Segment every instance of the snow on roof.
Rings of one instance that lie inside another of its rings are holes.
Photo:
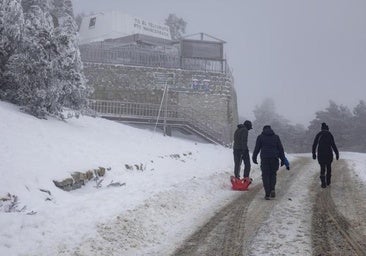
[[[111,11],[107,12],[100,12],[83,18],[79,32],[81,44],[86,44],[92,42],[102,41],[108,39],[112,39],[127,36],[134,34],[141,34],[171,40],[171,37],[169,27],[161,23],[152,22],[141,18],[132,16],[121,12],[122,11]]]

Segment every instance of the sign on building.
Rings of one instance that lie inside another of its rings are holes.
[[[171,40],[171,37],[169,27],[164,24],[150,21],[123,13],[119,11],[112,11],[108,12],[102,12],[92,15],[84,17],[81,24],[79,32],[81,45],[93,42],[103,41],[107,39],[113,39],[127,36],[135,34],[141,34],[164,39]]]

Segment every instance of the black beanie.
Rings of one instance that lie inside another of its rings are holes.
[[[247,120],[242,124],[249,130],[252,129],[252,125],[251,121]]]
[[[329,128],[326,123],[322,123],[321,126],[321,130],[329,130]]]
[[[271,129],[271,126],[270,125],[266,125],[263,127],[263,131],[266,130]]]

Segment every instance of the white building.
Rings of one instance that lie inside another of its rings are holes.
[[[140,34],[170,40],[171,38],[169,27],[163,24],[152,22],[117,11],[111,11],[107,12],[102,12],[89,16],[84,17],[81,24],[79,32],[80,38],[80,44],[85,44],[93,42],[103,41],[107,39],[113,39],[127,36],[135,34]]]

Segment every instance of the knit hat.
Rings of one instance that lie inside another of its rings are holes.
[[[327,124],[323,122],[321,125],[321,130],[329,130],[329,128]]]
[[[270,125],[266,125],[263,127],[263,131],[266,130],[271,129],[271,126]]]
[[[242,124],[249,130],[252,129],[252,125],[251,121],[247,120]]]

